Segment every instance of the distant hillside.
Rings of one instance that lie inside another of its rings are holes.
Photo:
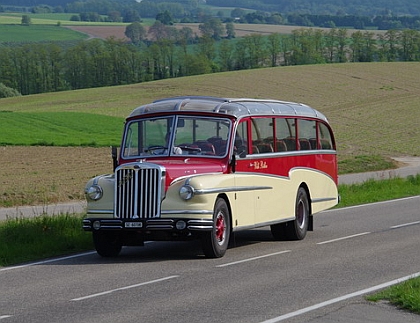
[[[389,14],[392,15],[420,15],[420,2],[411,0],[401,0],[397,1],[391,0],[351,0],[347,1],[327,0],[206,0],[206,4],[221,7],[247,8],[264,11],[273,12],[278,12],[284,14],[288,13],[342,15],[344,14],[353,15],[368,16]],[[0,0],[0,6],[4,5],[11,6],[21,6],[32,7],[41,5],[58,6],[64,7],[68,3],[76,2],[76,0]],[[205,1],[201,0],[143,0],[144,3],[149,2],[154,4],[163,2],[170,3],[179,3],[190,7]],[[102,0],[101,3],[117,2],[130,5],[136,2],[133,0]],[[98,1],[88,0],[84,0],[87,2],[98,3]]]
[[[359,63],[310,65],[267,68],[201,75],[121,86],[72,91],[67,91],[1,99],[1,110],[28,113],[65,112],[67,111],[97,114],[123,118],[135,107],[163,97],[185,95],[207,95],[229,97],[245,97],[278,99],[305,103],[323,112],[329,119],[335,132],[338,145],[339,159],[344,160],[352,156],[374,155],[389,156],[420,156],[420,129],[417,124],[420,119],[420,84],[418,80],[420,65],[417,61],[410,63]]]
[[[0,0],[0,6],[4,5],[15,6],[19,6],[30,7],[42,5],[56,6],[60,6],[64,7],[67,3],[73,2],[76,0]]]
[[[265,11],[285,13],[325,14],[336,15],[341,15],[345,14],[354,15],[368,15],[368,16],[389,14],[396,15],[420,15],[420,2],[409,0],[401,0],[397,1],[391,0],[351,0],[347,1],[327,0],[207,0],[207,4],[218,6],[249,8]]]

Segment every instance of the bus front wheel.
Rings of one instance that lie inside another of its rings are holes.
[[[213,216],[213,227],[212,231],[205,233],[202,239],[202,248],[204,253],[207,258],[218,258],[223,257],[227,249],[229,241],[231,228],[230,223],[230,216],[229,209],[226,202],[223,198],[218,198],[215,204]]]
[[[122,248],[122,245],[120,241],[119,236],[117,232],[103,231],[93,231],[93,240],[95,248],[98,254],[103,257],[114,257],[118,256]]]

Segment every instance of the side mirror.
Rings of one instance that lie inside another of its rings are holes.
[[[111,154],[113,162],[113,170],[114,172],[117,167],[118,165],[118,158],[117,147],[113,146],[111,148]]]

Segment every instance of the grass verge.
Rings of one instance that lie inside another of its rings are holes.
[[[347,174],[372,171],[393,169],[398,167],[392,159],[388,158],[378,155],[359,155],[338,160],[338,168],[340,174]]]
[[[385,300],[396,306],[401,309],[408,310],[414,313],[420,314],[420,277],[416,277],[408,280],[402,283],[390,287],[373,295],[366,297],[366,299],[370,301],[377,302],[381,300]]]
[[[406,178],[400,178],[398,177],[390,179],[380,180],[379,181],[372,179],[359,184],[353,184],[349,185],[345,184],[339,185],[339,190],[341,201],[337,207],[344,207],[369,203],[371,203],[412,196],[420,195],[420,174],[413,176],[409,176]]]
[[[88,250],[93,250],[92,237],[81,229],[82,216],[78,215],[66,215],[48,216],[44,215],[39,217],[29,218],[15,218],[0,222],[0,266],[7,266],[30,261]]]

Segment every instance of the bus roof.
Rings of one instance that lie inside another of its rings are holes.
[[[129,117],[133,117],[153,113],[173,112],[178,111],[201,112],[205,112],[231,115],[240,118],[246,116],[271,115],[297,116],[304,117],[310,117],[320,119],[328,122],[327,118],[320,112],[304,104],[298,103],[267,99],[233,98],[223,98],[203,96],[184,96],[180,97],[175,97],[157,100],[152,103],[141,106],[133,110]]]

